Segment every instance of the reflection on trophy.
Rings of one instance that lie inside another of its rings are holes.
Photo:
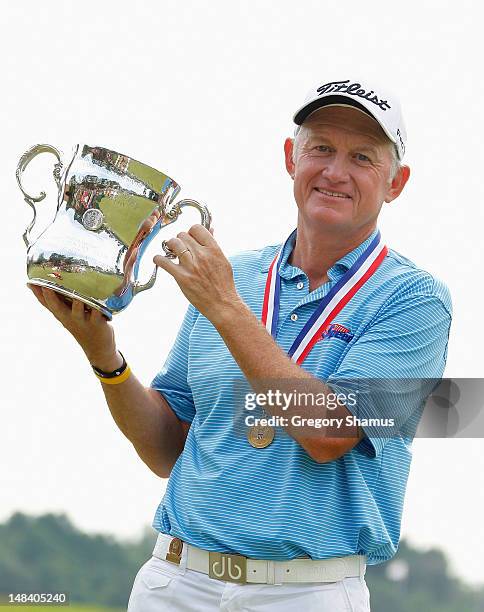
[[[17,180],[26,202],[33,208],[34,216],[23,237],[27,247],[27,271],[29,283],[48,287],[69,298],[75,298],[100,311],[108,318],[126,308],[136,294],[152,287],[156,279],[156,265],[148,283],[140,284],[138,280],[140,261],[148,245],[161,228],[176,221],[183,207],[192,206],[200,212],[202,225],[209,229],[211,218],[208,209],[194,200],[186,199],[173,203],[181,188],[172,178],[125,155],[103,148],[77,144],[71,161],[64,163],[58,150],[50,145],[36,145],[22,156],[17,167]],[[58,159],[53,170],[59,193],[55,218],[33,243],[29,238],[36,217],[35,204],[46,198],[44,191],[34,198],[23,189],[21,181],[23,171],[33,158],[43,152],[52,153]],[[168,257],[174,257],[163,240],[162,247]]]

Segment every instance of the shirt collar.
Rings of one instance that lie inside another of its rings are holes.
[[[354,249],[341,258],[328,270],[327,275],[330,280],[336,280],[351,267],[376,236],[379,229],[375,228],[368,238]],[[289,280],[298,276],[306,275],[301,269],[288,263],[288,259],[294,247],[296,236],[296,230],[294,230],[285,243],[283,252],[281,257],[280,274],[281,277]],[[262,267],[262,272],[268,272],[271,264],[276,254],[282,245],[278,246],[270,250],[267,255],[263,258]]]

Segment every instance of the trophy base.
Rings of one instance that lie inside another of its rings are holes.
[[[91,308],[94,308],[99,311],[110,321],[112,320],[112,313],[108,309],[98,302],[90,298],[88,298],[79,294],[74,290],[65,289],[56,284],[45,279],[34,278],[28,279],[27,284],[30,284],[48,288],[53,290],[65,298],[69,298],[64,302],[71,304],[73,299],[79,300]]]

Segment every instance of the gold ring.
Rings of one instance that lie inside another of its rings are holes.
[[[178,258],[180,258],[180,256],[186,252],[190,252],[188,248],[186,248],[178,254]]]

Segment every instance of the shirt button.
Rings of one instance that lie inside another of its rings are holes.
[[[297,321],[298,319],[298,315],[294,313],[290,315],[292,316],[290,317],[292,321]]]
[[[304,283],[300,281],[301,282],[298,282],[296,286],[298,290],[302,289],[304,287]]]

